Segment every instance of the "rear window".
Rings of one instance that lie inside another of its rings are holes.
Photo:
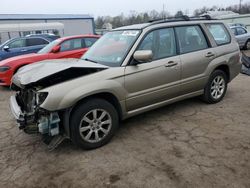
[[[215,23],[217,24],[206,24],[207,27],[209,31],[212,35],[214,39],[217,44],[218,45],[222,45],[230,43],[231,39],[231,38],[227,30],[223,24],[219,24]]]

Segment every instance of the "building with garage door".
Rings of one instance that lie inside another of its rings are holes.
[[[19,37],[24,36],[31,34],[53,33],[57,35],[63,36],[67,36],[83,34],[95,34],[94,22],[94,18],[88,15],[57,14],[0,14],[0,44],[11,38]]]

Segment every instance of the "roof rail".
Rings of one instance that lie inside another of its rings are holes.
[[[150,20],[149,23],[153,24],[151,25],[155,24],[169,22],[185,21],[205,20],[217,20],[213,18],[209,15],[199,16],[194,17],[190,17],[186,15],[181,15],[183,16],[175,17],[170,17],[162,19]]]

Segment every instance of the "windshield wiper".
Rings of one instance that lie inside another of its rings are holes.
[[[83,60],[95,63],[99,64],[98,63],[98,62],[87,58],[84,58]]]

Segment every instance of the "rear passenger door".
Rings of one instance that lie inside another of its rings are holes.
[[[46,40],[42,38],[37,37],[37,39],[35,36],[34,38],[30,38],[26,39],[26,49],[25,53],[35,53],[37,52],[48,44],[49,44],[49,41]]]
[[[141,42],[137,48],[137,50],[151,50],[153,53],[153,60],[150,62],[143,63],[135,65],[130,65],[126,66],[125,73],[125,87],[128,93],[126,100],[126,106],[128,111],[130,111],[164,101],[178,96],[180,89],[180,74],[181,68],[179,56],[176,50],[176,43],[175,36],[173,28],[164,28],[162,29],[157,29],[149,32]]]
[[[205,72],[207,68],[209,63],[216,57],[215,52],[211,47],[200,25],[188,25],[184,26],[175,27],[176,34],[178,42],[180,57],[182,65],[181,78],[182,79],[181,86],[181,95],[194,92],[203,89],[206,81]]]

